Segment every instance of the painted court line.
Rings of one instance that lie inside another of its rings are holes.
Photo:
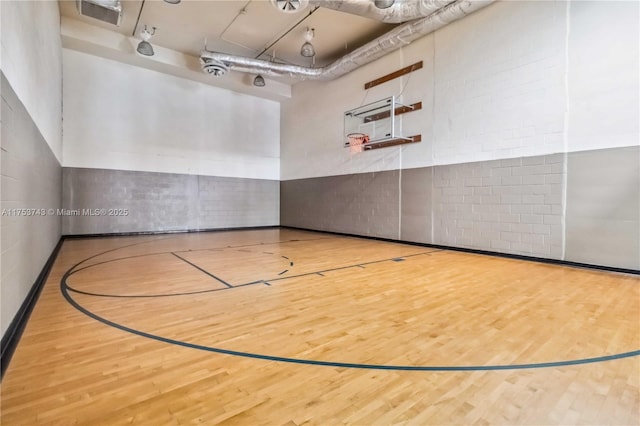
[[[120,330],[166,343],[199,350],[235,356],[281,362],[322,366],[349,368],[383,370],[418,371],[481,371],[531,369],[557,367],[603,362],[632,357],[640,356],[640,350],[626,352],[610,355],[579,359],[547,362],[506,365],[475,365],[441,366],[385,365],[325,361],[291,358],[224,349],[189,343],[156,335],[122,325],[99,316],[85,308],[73,299],[69,293],[72,289],[68,286],[67,280],[76,271],[73,270],[83,263],[102,254],[113,251],[118,249],[113,249],[90,257],[74,265],[65,273],[60,282],[60,289],[63,296],[74,308],[93,319]],[[173,255],[222,282],[216,277],[172,252]],[[269,286],[271,285],[265,280],[242,284],[245,286],[262,283]],[[426,252],[402,257],[407,257],[430,254]],[[393,258],[368,263],[377,263],[397,259]],[[228,289],[205,290],[205,292],[219,291]],[[314,273],[321,275],[322,270]]]
[[[195,264],[187,260],[173,252],[172,253],[173,255],[185,262],[204,273],[220,282],[231,289],[233,286],[202,268]]]

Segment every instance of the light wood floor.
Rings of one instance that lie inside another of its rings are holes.
[[[264,230],[76,240],[66,240],[1,385],[2,425],[71,424],[95,425],[262,424],[274,425],[395,424],[583,424],[640,425],[640,277],[294,230]],[[598,361],[573,365],[563,363],[591,359]]]

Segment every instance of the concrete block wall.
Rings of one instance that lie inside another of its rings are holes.
[[[63,208],[71,213],[62,217],[63,233],[69,235],[135,232],[156,232],[258,226],[271,226],[279,224],[279,182],[274,180],[203,176],[179,174],[65,167],[63,171]],[[85,209],[100,212],[96,215],[82,214]]]
[[[457,247],[465,247],[548,258],[561,259],[563,252],[563,202],[564,154],[551,155],[438,166],[434,167],[433,198],[434,230],[433,243]]]
[[[406,170],[281,181],[281,225],[457,247],[631,269],[640,269],[640,146],[438,166]]]
[[[283,225],[321,230],[395,239],[399,239],[399,171],[385,171],[387,172],[366,173],[295,180],[281,182],[281,213],[280,220]]]
[[[62,169],[50,147],[26,108],[2,73],[1,78],[1,179],[1,200],[2,213],[0,217],[1,275],[1,330],[3,336],[59,240],[61,233],[61,219],[54,213],[49,213],[50,209],[56,210],[61,207],[62,191]],[[39,209],[37,214],[22,212],[21,209]]]

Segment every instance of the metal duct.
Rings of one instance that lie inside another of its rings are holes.
[[[396,0],[392,6],[385,9],[378,8],[375,4],[373,0],[314,0],[310,3],[315,6],[332,9],[338,11],[357,15],[387,23],[401,23],[420,18],[426,17],[445,6],[453,2],[450,0]]]
[[[202,50],[202,58],[215,59],[229,65],[232,70],[276,77],[288,77],[317,80],[331,80],[346,74],[364,65],[382,57],[440,28],[492,3],[495,0],[456,0],[427,17],[408,22],[395,28],[387,33],[346,55],[327,66],[320,68],[312,68],[294,65],[280,64],[261,60]]]

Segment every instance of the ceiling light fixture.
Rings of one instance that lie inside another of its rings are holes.
[[[256,75],[256,76],[253,81],[253,85],[257,87],[263,87],[267,84],[262,76],[263,75]]]
[[[395,0],[375,0],[374,3],[377,8],[382,9],[386,9],[392,6],[395,2]],[[164,0],[166,1],[168,0]]]
[[[305,8],[308,4],[308,0],[270,0],[271,4],[277,9],[281,12],[286,13],[296,13]]]
[[[167,3],[172,4],[178,4],[182,1],[180,0],[163,0]]]
[[[155,34],[156,27],[152,27],[150,32],[145,24],[144,28],[140,34],[142,41],[138,45],[136,50],[140,54],[146,56],[154,56],[154,51],[152,46],[149,42],[150,38]]]
[[[311,29],[307,27],[304,37],[306,42],[301,46],[300,54],[304,57],[314,57],[316,53],[314,46],[310,42],[314,37],[314,30],[312,27]]]

